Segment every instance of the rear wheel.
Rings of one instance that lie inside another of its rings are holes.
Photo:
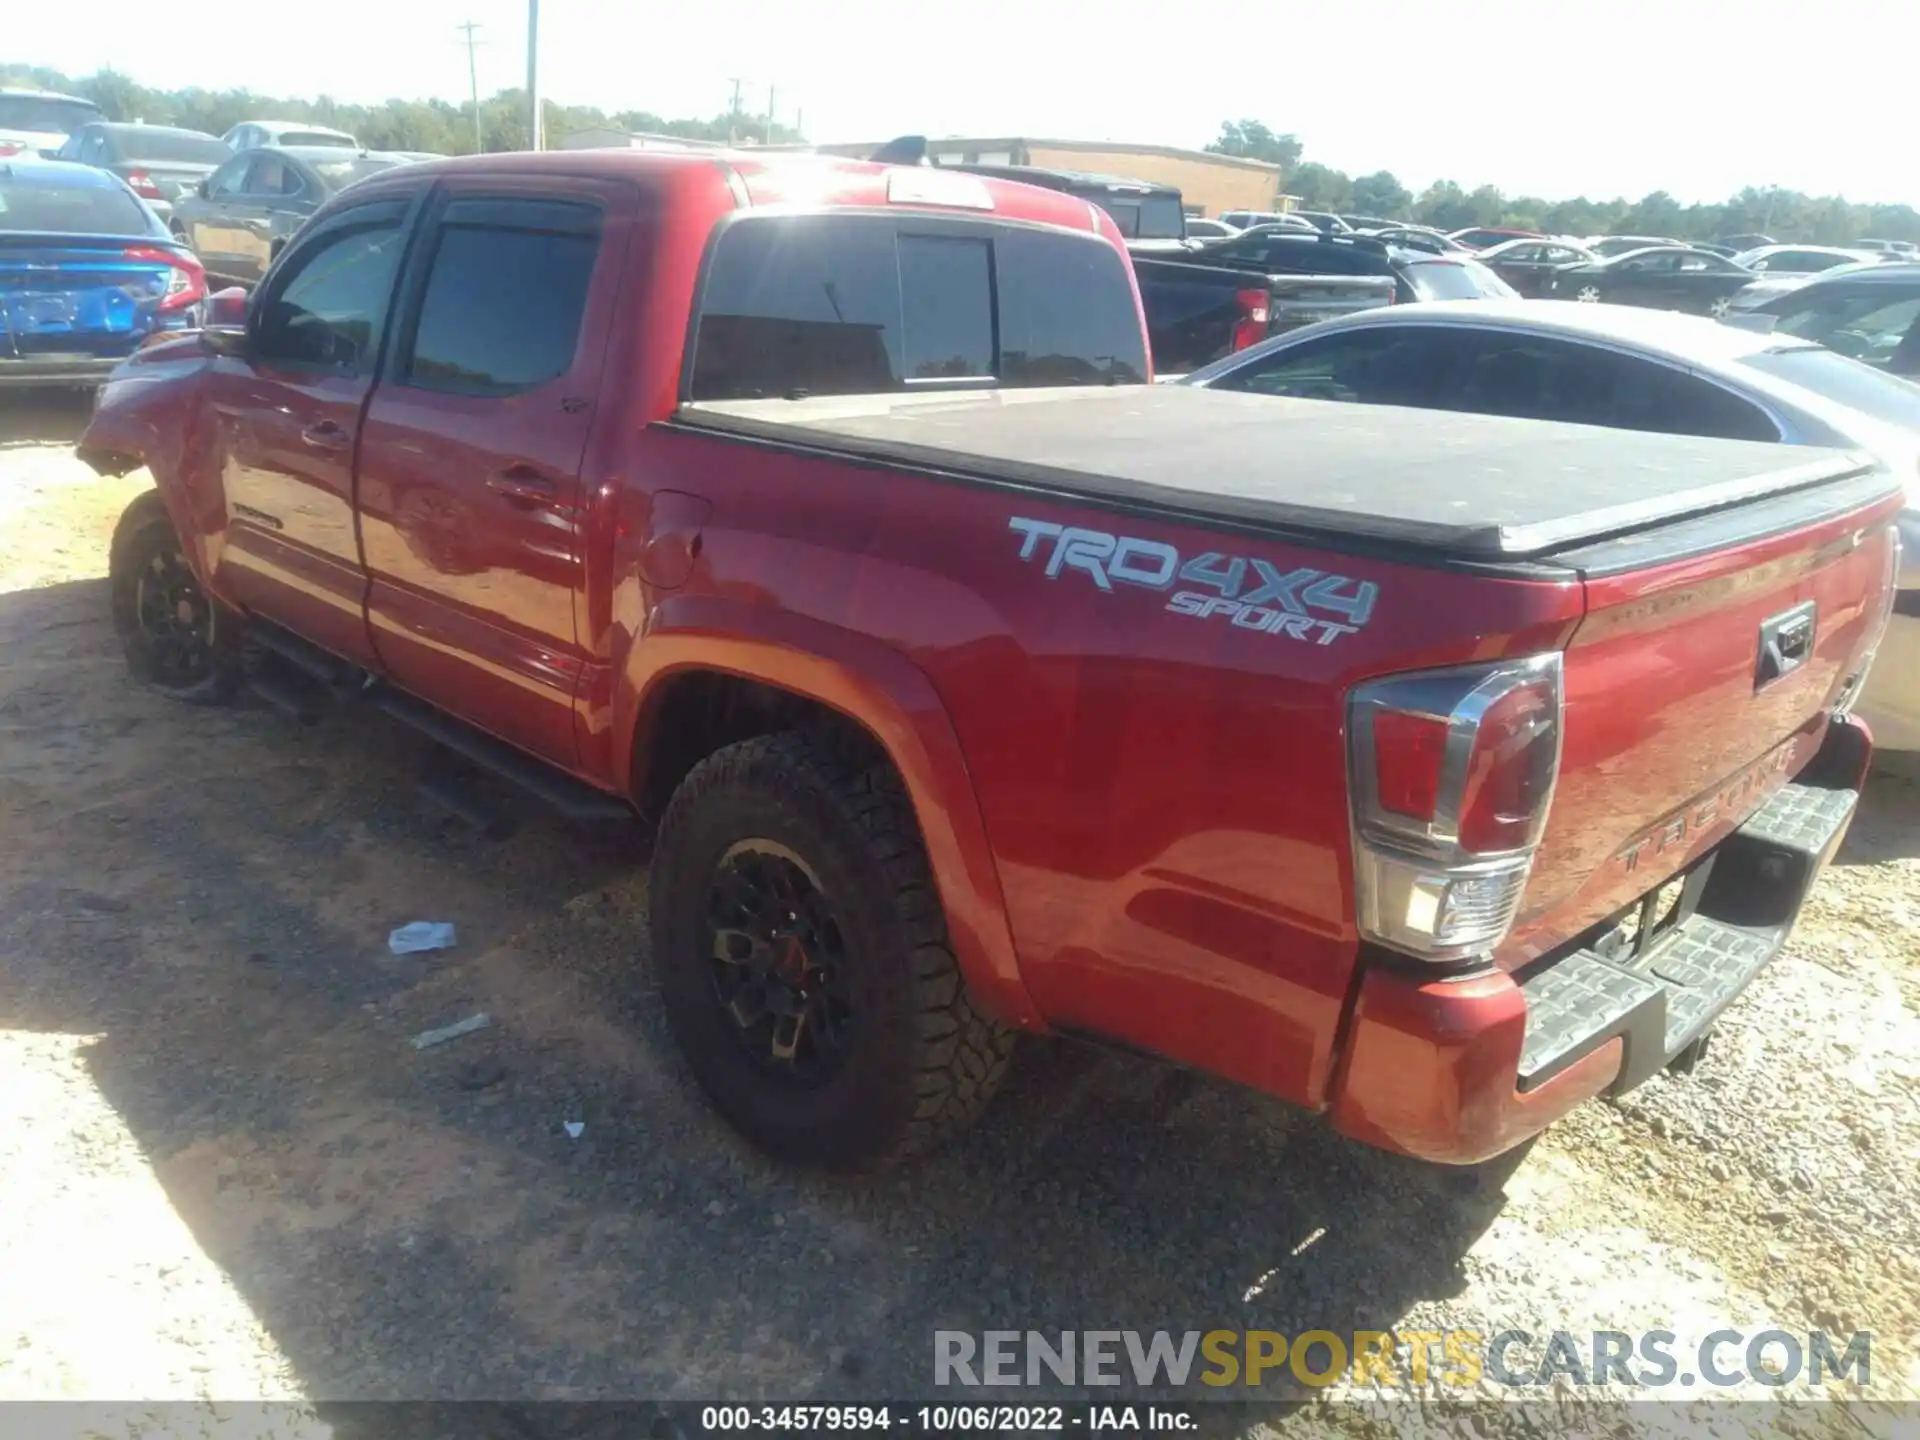
[[[756,1145],[787,1161],[838,1169],[867,1169],[928,1149],[974,1120],[999,1086],[1011,1052],[1014,1033],[973,1009],[953,951],[909,803],[891,766],[848,759],[826,743],[786,732],[730,745],[696,766],[675,794],[659,832],[650,885],[650,926],[654,962],[669,1022],[695,1076],[719,1111]]]
[[[157,492],[149,492],[136,499],[123,515],[113,538],[110,563],[113,621],[131,671],[138,678],[183,701],[215,704],[232,697],[241,679],[238,618],[203,591]]]
[[[1723,319],[1730,313],[1732,296],[1721,296],[1716,298],[1711,302],[1708,313],[1712,318]]]
[[[1599,287],[1592,285],[1581,286],[1576,293],[1576,301],[1583,303],[1597,303],[1602,299]]]

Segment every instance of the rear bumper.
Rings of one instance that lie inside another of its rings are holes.
[[[0,388],[101,384],[126,357],[122,355],[110,356],[93,356],[48,355],[22,358],[0,355]]]
[[[1723,1010],[1782,948],[1810,888],[1841,843],[1853,815],[1871,741],[1863,725],[1835,725],[1828,745],[1803,777],[1844,788],[1790,783],[1719,845],[1694,873],[1689,900],[1693,909],[1633,959],[1579,947],[1552,955],[1515,974],[1495,972],[1458,980],[1426,979],[1407,969],[1376,965],[1363,977],[1331,1114],[1336,1129],[1366,1142],[1436,1162],[1470,1164],[1493,1157],[1526,1139],[1585,1099],[1631,1089],[1663,1069],[1705,1034]]]

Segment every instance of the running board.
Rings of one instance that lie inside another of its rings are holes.
[[[308,721],[318,715],[299,693],[316,685],[329,692],[320,698],[337,704],[352,699],[363,699],[478,769],[518,787],[571,820],[596,823],[631,822],[637,817],[631,806],[393,686],[360,667],[272,623],[254,619],[247,626],[247,639],[298,673],[284,679],[262,673],[250,679],[251,688],[275,705]],[[443,767],[422,779],[433,798],[491,834],[502,834],[512,827],[479,798],[458,799],[459,779]]]
[[[619,798],[598,790],[404,692],[382,683],[369,690],[366,697],[379,709],[480,768],[527,791],[570,820],[603,823],[633,821],[635,811]]]

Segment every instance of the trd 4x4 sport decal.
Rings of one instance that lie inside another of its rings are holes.
[[[1267,561],[1208,551],[1183,560],[1176,548],[1165,543],[1014,516],[1009,528],[1021,535],[1020,559],[1028,562],[1045,553],[1044,574],[1051,580],[1070,569],[1085,573],[1103,591],[1112,593],[1115,582],[1163,592],[1181,584],[1164,606],[1171,613],[1203,619],[1225,617],[1234,627],[1328,645],[1365,627],[1379,592],[1376,584],[1305,567],[1282,573]]]

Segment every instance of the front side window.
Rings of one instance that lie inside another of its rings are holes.
[[[266,363],[356,372],[368,369],[387,310],[401,247],[400,215],[396,211],[358,223],[346,219],[288,258],[276,273],[274,290],[262,308],[252,349],[253,356]]]
[[[207,194],[209,198],[226,198],[237,194],[244,177],[252,163],[252,158],[243,155],[231,160],[214,171],[207,181]]]
[[[572,368],[599,246],[600,214],[593,206],[563,202],[499,200],[452,203],[440,227],[412,343],[402,366],[403,383],[423,388],[484,395],[502,395],[527,390],[564,375]]]
[[[741,220],[721,232],[710,261],[693,351],[689,391],[695,401],[873,393],[958,381],[1016,385],[1138,382],[1149,373],[1133,290],[1123,263],[1110,246],[1088,237],[1006,228],[924,230],[890,217],[812,216]]]

